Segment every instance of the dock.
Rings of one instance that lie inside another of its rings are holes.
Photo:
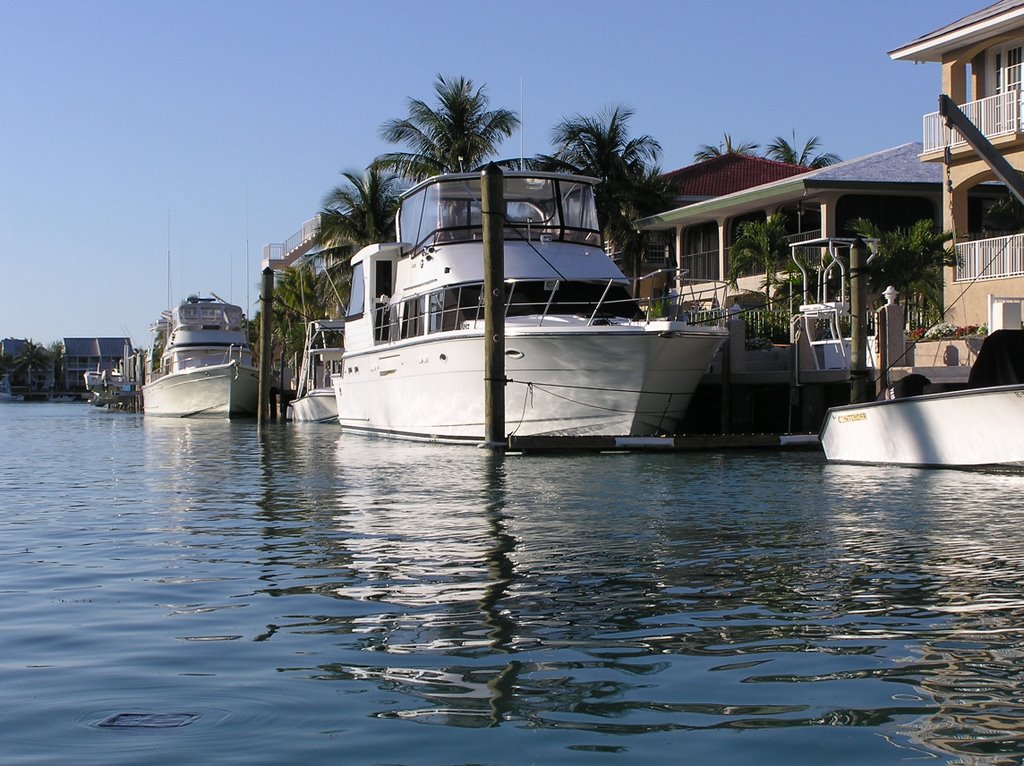
[[[581,452],[646,451],[681,452],[766,449],[777,450],[821,450],[817,434],[776,434],[734,434],[682,435],[658,437],[614,436],[508,436],[508,448],[510,452]]]

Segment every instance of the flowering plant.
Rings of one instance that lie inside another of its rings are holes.
[[[906,335],[910,341],[944,339],[957,339],[966,337],[983,336],[987,334],[987,328],[985,324],[979,325],[957,326],[944,322],[932,326],[926,330],[922,328],[917,328]]]

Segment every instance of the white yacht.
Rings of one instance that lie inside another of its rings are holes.
[[[656,300],[636,301],[631,283],[603,249],[594,200],[592,178],[540,172],[508,172],[502,177],[506,214],[504,226],[505,320],[505,422],[508,435],[593,435],[644,436],[674,433],[704,372],[728,333],[723,320],[724,284],[699,295],[679,273],[659,273],[663,290]],[[343,371],[332,377],[341,424],[347,431],[441,442],[480,442],[484,436],[485,372],[481,174],[451,174],[426,180],[404,193],[397,225],[398,242],[366,246],[352,258],[352,292],[346,320]]]
[[[165,312],[156,329],[164,331],[165,344],[158,369],[142,389],[144,413],[152,416],[185,417],[197,416],[230,417],[256,416],[258,407],[258,373],[252,362],[251,352],[246,335],[242,309],[215,297],[209,298],[191,296],[170,312]]]
[[[338,371],[343,353],[341,338],[345,320],[322,319],[310,322],[307,326],[303,357],[296,390],[296,397],[287,406],[287,419],[297,422],[338,422],[338,411],[336,396],[330,381],[331,375]]]

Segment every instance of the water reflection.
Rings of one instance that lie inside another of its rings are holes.
[[[380,442],[342,435],[336,430],[152,420],[144,423],[147,495],[167,516],[166,541],[180,556],[179,576],[196,584],[189,597],[168,605],[174,610],[208,610],[221,616],[182,637],[240,636],[277,650],[275,673],[337,688],[355,706],[378,719],[475,728],[500,725],[612,737],[653,732],[861,727],[884,736],[896,753],[989,764],[1023,762],[1024,742],[1013,726],[1023,713],[1024,553],[1019,502],[1024,476],[1016,473],[933,471],[825,465],[816,455],[735,454],[496,457],[474,449]],[[226,616],[229,606],[248,610],[245,621]],[[203,583],[222,583],[207,596]]]

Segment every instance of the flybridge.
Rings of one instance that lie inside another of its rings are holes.
[[[504,176],[505,220],[505,238],[544,241],[564,241],[600,247],[601,239],[593,192],[594,179],[580,176],[559,176],[551,174],[510,174]],[[398,222],[398,240],[413,243],[413,252],[439,244],[482,240],[481,176],[468,174],[433,178],[411,189],[404,196]]]

